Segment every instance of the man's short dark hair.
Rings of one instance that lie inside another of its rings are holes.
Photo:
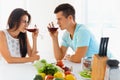
[[[70,15],[72,15],[74,20],[75,20],[75,10],[73,6],[67,3],[63,3],[65,4],[61,4],[56,7],[54,11],[55,14],[61,11],[63,12],[63,14],[66,18]]]

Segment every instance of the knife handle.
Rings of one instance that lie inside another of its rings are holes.
[[[107,49],[109,38],[107,36],[105,39],[105,47],[104,52],[104,56],[107,56]]]
[[[102,56],[103,50],[103,44],[104,38],[101,38],[100,46],[99,51],[99,56]]]
[[[107,48],[109,37],[102,37],[101,39],[99,51],[99,56],[103,57],[101,56],[107,56]]]

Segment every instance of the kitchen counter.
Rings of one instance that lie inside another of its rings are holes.
[[[1,63],[0,64],[0,80],[33,80],[34,76],[38,73],[37,72],[35,68],[33,65],[33,63],[29,63],[15,64]],[[73,71],[73,74],[76,76],[77,80],[81,80],[79,74],[79,73],[81,69],[81,64],[79,63],[75,63],[65,60],[64,61],[65,66],[72,67]]]

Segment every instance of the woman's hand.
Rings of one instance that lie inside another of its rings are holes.
[[[39,29],[37,27],[35,32],[32,32],[32,38],[35,39],[37,38],[39,33]]]
[[[36,54],[31,56],[31,58],[32,56],[34,60],[39,60],[40,58],[40,56]]]

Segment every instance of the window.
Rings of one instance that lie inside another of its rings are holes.
[[[86,22],[86,26],[87,24],[90,29],[91,29],[95,36],[97,36],[97,39],[101,40],[98,38],[106,36],[110,38],[109,41],[108,47],[109,49],[115,57],[119,60],[120,60],[118,57],[119,55],[120,57],[120,52],[119,48],[120,44],[120,36],[118,36],[120,33],[120,4],[119,6],[120,0],[85,0],[86,6],[85,10],[86,9],[85,13],[86,15],[85,14],[86,18],[85,20]]]

